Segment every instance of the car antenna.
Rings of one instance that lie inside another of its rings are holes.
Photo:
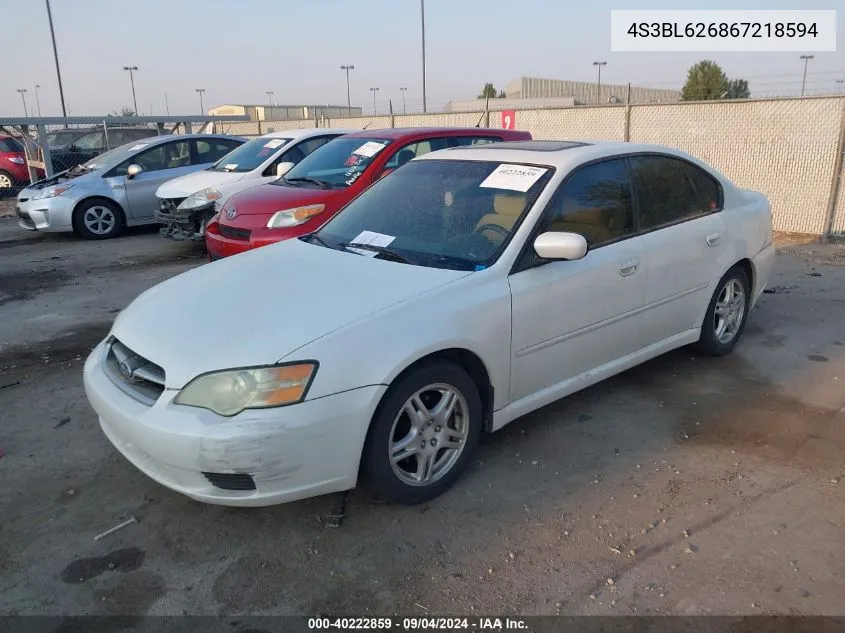
[[[480,124],[483,117],[488,113],[489,109],[489,93],[486,98],[485,107],[485,109],[478,121],[475,127],[480,129]]]
[[[373,121],[371,121],[367,123],[362,129],[365,130],[371,125]]]

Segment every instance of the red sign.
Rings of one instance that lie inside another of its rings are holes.
[[[503,129],[514,130],[515,128],[515,111],[511,110],[506,111],[501,111],[501,126]]]

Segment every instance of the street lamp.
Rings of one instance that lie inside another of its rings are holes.
[[[67,118],[67,113],[65,103],[59,62],[54,31],[50,4],[50,0],[45,0],[51,37],[57,76],[61,103],[63,116]]]
[[[426,97],[426,64],[425,41],[425,17],[424,0],[420,0],[421,10],[421,25],[422,47],[422,85],[423,107],[423,113],[427,112]]]
[[[402,94],[403,110],[403,114],[406,114],[406,107],[405,94],[408,89],[407,87],[400,87],[400,90]]]
[[[203,88],[199,88],[194,90],[199,94],[200,102],[201,114],[204,115],[205,111],[203,105],[203,93],[207,90]]]
[[[347,95],[348,107],[349,114],[351,115],[351,105],[350,88],[350,84],[349,71],[355,69],[354,65],[341,65],[340,68],[346,72]]]
[[[135,89],[134,84],[134,71],[138,70],[138,66],[123,66],[123,70],[128,71],[130,75],[130,80],[132,88],[134,112],[137,116],[138,112]]]
[[[804,65],[805,63],[802,82],[801,96],[804,96],[807,71],[807,68],[809,60],[813,59],[815,55],[800,55],[800,59],[804,60]]]
[[[268,101],[271,106],[273,105],[273,98],[274,92],[273,90],[269,90],[264,93],[268,96]]]
[[[378,87],[372,87],[368,89],[373,93],[373,103],[374,111],[373,113],[375,116],[376,112],[376,94],[379,89]]]
[[[25,117],[28,117],[28,113],[26,104],[25,95],[26,91],[27,93],[27,89],[17,89],[17,92],[19,92],[21,96],[24,110],[24,113]]]
[[[35,94],[37,106],[38,116],[40,117],[42,116],[41,112],[39,94],[40,85],[36,84],[35,87]]]
[[[607,61],[592,61],[593,65],[597,67],[598,71],[597,90],[597,104],[601,102],[601,70],[603,66],[607,65]]]

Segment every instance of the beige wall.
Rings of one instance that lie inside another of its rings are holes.
[[[834,207],[833,234],[845,234],[845,174],[840,174],[842,181],[835,199],[833,185],[837,150],[845,109],[845,96],[733,101],[519,110],[515,112],[516,128],[530,132],[535,139],[629,140],[633,142],[656,143],[684,150],[710,164],[740,186],[764,192],[772,203],[775,230],[820,235],[824,232],[830,208]],[[375,129],[388,127],[457,126],[466,127],[487,126],[487,115],[482,112],[440,113],[322,119],[317,122],[320,126]],[[314,122],[264,121],[261,132],[314,125]],[[227,133],[250,135],[242,123],[225,124]],[[492,110],[489,114],[490,127],[500,127],[501,114]]]

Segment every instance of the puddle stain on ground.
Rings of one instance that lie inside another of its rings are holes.
[[[138,548],[124,548],[109,553],[103,556],[79,559],[72,562],[65,567],[60,576],[63,582],[71,584],[79,584],[96,577],[107,571],[116,571],[127,573],[139,569],[143,564],[145,557],[145,552]]]

